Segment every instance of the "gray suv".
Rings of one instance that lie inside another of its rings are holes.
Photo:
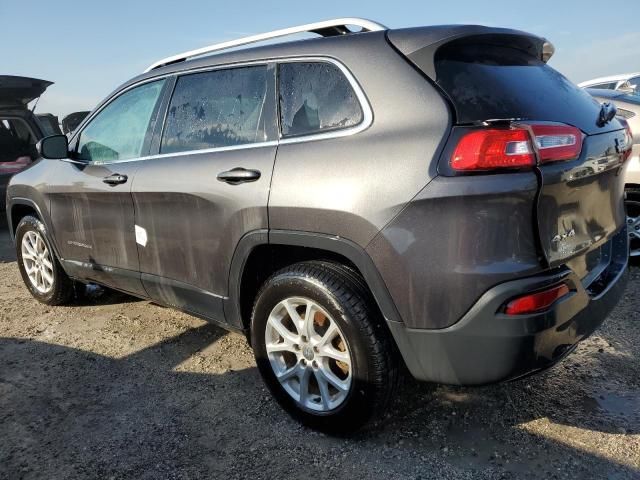
[[[551,367],[598,327],[623,293],[628,250],[623,203],[625,161],[630,152],[630,135],[615,118],[615,108],[601,105],[546,64],[554,49],[545,39],[519,31],[479,26],[441,26],[392,30],[363,19],[343,19],[302,26],[216,45],[162,60],[112,93],[80,125],[71,137],[51,136],[39,143],[41,159],[14,177],[8,187],[7,212],[23,279],[35,298],[52,306],[72,301],[75,283],[96,283],[176,308],[248,335],[264,381],[283,408],[307,425],[330,432],[351,431],[386,410],[405,365],[416,380],[474,386],[518,378]],[[226,51],[232,47],[304,31],[320,35],[315,38]]]

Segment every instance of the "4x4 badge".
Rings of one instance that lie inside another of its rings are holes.
[[[552,240],[554,243],[563,241],[571,237],[575,237],[576,235],[575,229],[571,229],[571,230],[563,234],[558,234],[553,237]]]

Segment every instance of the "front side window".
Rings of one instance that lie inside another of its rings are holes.
[[[141,85],[125,92],[110,103],[95,116],[81,133],[78,145],[76,158],[92,162],[108,162],[132,159],[143,155],[142,149],[147,135],[152,115],[164,84],[164,80],[160,80]]]
[[[4,118],[0,117],[0,174],[11,174],[16,173],[31,163],[38,156],[35,147],[36,140],[26,122],[19,118]]]
[[[252,66],[183,75],[178,78],[168,111],[162,139],[160,153],[171,153],[233,146],[266,141],[264,121],[266,93],[269,79],[266,66]]]
[[[333,130],[352,127],[362,122],[363,118],[362,108],[351,85],[340,69],[333,64],[326,62],[292,62],[279,64],[279,93],[281,130],[283,136],[293,136],[320,133]]]

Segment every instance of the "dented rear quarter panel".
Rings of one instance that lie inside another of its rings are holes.
[[[368,246],[367,252],[381,273],[406,327],[438,329],[453,325],[491,287],[505,281],[533,274],[542,270],[536,247],[532,218],[532,211],[538,188],[538,181],[534,171],[478,176],[438,177],[419,193],[401,214],[390,223]]]

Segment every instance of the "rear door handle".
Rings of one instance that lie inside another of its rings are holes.
[[[119,174],[114,174],[104,178],[103,181],[105,183],[113,186],[126,183],[128,179],[129,178],[125,175]]]
[[[230,170],[219,173],[217,177],[218,180],[234,185],[246,182],[253,182],[258,180],[261,176],[261,172],[257,170],[252,170],[239,167]]]

